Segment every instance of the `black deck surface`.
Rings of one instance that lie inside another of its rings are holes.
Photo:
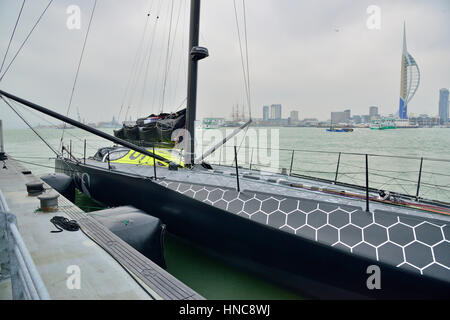
[[[240,216],[277,229],[348,252],[398,267],[407,269],[445,281],[450,282],[450,225],[440,220],[428,219],[421,219],[411,216],[405,216],[397,213],[379,210],[372,212],[366,212],[359,207],[299,198],[287,197],[252,191],[238,192],[234,190],[209,186],[166,181],[162,180],[160,184],[180,193]]]

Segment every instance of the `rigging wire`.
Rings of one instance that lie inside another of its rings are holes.
[[[248,82],[247,86],[248,94],[248,98],[249,118],[252,119],[251,114],[251,99],[250,80],[249,61],[248,47],[247,28],[246,9],[245,2],[246,1],[242,0],[243,9],[244,25],[245,45],[246,58],[247,76],[247,82]]]
[[[153,28],[151,36],[151,41],[146,65],[144,77],[144,81],[141,94],[140,100],[138,106],[138,115],[140,114],[142,106],[143,101],[145,96],[147,80],[148,80],[148,73],[154,45],[155,35],[157,28],[158,24],[157,23],[159,19],[155,22],[154,30]]]
[[[53,0],[50,0],[49,2],[35,23],[23,42],[22,43],[16,53],[13,57],[5,70],[3,74],[0,78],[0,82],[1,82],[6,74],[26,43],[37,26],[42,19],[44,15],[47,11],[50,6],[53,2]]]
[[[144,43],[145,36],[147,29],[151,13],[150,11],[152,6],[153,6],[153,1],[148,12],[147,17],[145,24],[144,29],[142,33],[141,40],[139,43],[133,62],[127,82],[126,88],[125,91],[120,108],[118,116],[118,121],[120,121],[120,117],[123,107],[125,104],[129,89],[131,84],[131,80],[133,79],[133,74],[135,73],[135,69],[137,68],[139,58],[143,43]],[[125,119],[126,121],[126,116]]]
[[[137,91],[138,85],[140,81],[142,72],[145,68],[146,58],[146,53],[149,49],[151,41],[154,37],[153,35],[156,33],[158,22],[160,18],[161,3],[160,1],[156,16],[154,20],[154,25],[152,34],[147,41],[146,38],[148,27],[144,34],[142,41],[142,46],[140,47],[140,51],[138,59],[134,73],[133,81],[130,89],[131,91],[129,96],[128,107],[127,112],[125,116],[125,121],[128,113],[134,104],[135,106],[134,101],[136,97],[135,92]],[[146,41],[149,44],[145,45]],[[150,56],[147,58],[150,59]]]
[[[159,92],[158,87],[159,82],[160,78],[161,69],[162,65],[161,61],[162,61],[163,54],[162,53],[160,49],[159,56],[157,67],[156,75],[154,78],[154,82],[153,89],[152,94],[153,92],[152,105],[152,114],[156,108],[156,110],[158,110],[157,101],[157,96],[156,92]]]
[[[160,1],[156,8],[156,14],[152,31],[150,37],[146,41],[146,36],[147,32],[145,32],[143,36],[139,54],[138,59],[136,62],[136,69],[134,72],[134,77],[131,88],[130,87],[131,92],[129,95],[128,107],[127,111],[125,115],[125,121],[136,97],[135,93],[138,87],[138,83],[140,82],[142,71],[145,70],[143,80],[144,82],[141,93],[141,97],[136,105],[138,106],[137,113],[137,117],[139,117],[141,106],[145,92],[145,88],[147,81],[149,68],[155,40],[157,35],[157,31],[161,14],[162,6],[164,1]],[[148,43],[146,46],[143,44]],[[145,54],[149,51],[148,55]],[[152,5],[153,8],[153,2]]]
[[[174,92],[174,97],[178,96],[177,95],[178,89],[178,84],[180,81],[180,75],[182,70],[185,71],[184,75],[185,73],[184,81],[188,81],[187,80],[187,73],[185,67],[185,65],[181,63],[184,61],[185,55],[180,55],[177,70]],[[188,28],[183,28],[183,31],[181,37],[181,52],[187,52],[187,47],[185,51],[185,33],[187,29]],[[186,17],[187,13],[186,6],[186,2],[183,2],[183,12],[184,10],[182,25],[184,26],[186,23]],[[175,112],[179,110],[180,106],[176,108]],[[187,83],[185,82],[186,86],[187,88]],[[186,99],[187,101],[187,96]]]
[[[22,105],[14,101],[10,100],[11,103],[15,105],[16,108],[19,107],[23,110],[51,125],[55,127],[57,126],[57,124],[50,121],[38,113],[34,111],[29,109]],[[86,147],[89,149],[97,151],[99,147],[98,146],[94,146],[87,142],[87,139],[86,142]],[[81,138],[69,132],[66,133],[69,135],[80,142],[84,142],[85,141]]]
[[[175,26],[174,34],[172,42],[172,46],[169,59],[168,72],[171,70],[173,63],[172,64],[175,49],[175,45],[177,37],[178,31],[178,27],[179,25],[182,8],[185,12],[185,2],[184,2],[179,6],[178,11],[177,18]],[[174,91],[172,100],[176,100],[176,95]],[[179,56],[181,57],[185,57],[184,53],[186,52],[182,50],[183,54]],[[177,75],[179,75],[180,65],[178,65],[178,68]],[[173,110],[173,109],[174,108],[170,109]],[[175,84],[176,86],[176,81]]]
[[[249,83],[247,79],[247,74],[245,66],[244,58],[244,54],[242,46],[241,33],[239,25],[239,20],[237,11],[236,0],[233,0],[235,16],[235,20],[237,29],[238,40],[239,44],[241,59],[241,64],[243,73],[244,81],[244,85],[245,91],[247,98],[247,104],[249,100],[249,89],[248,87]],[[246,19],[244,20],[245,22],[243,23],[246,23]],[[245,9],[244,11],[244,16],[245,14]]]
[[[176,113],[183,105],[187,100],[187,97],[185,97],[175,110]]]
[[[245,67],[243,50],[242,47],[241,34],[239,26],[239,21],[237,11],[236,0],[233,0],[236,24],[238,36],[240,51],[242,68],[244,80],[244,85],[247,98],[247,102],[249,110],[249,119],[251,122],[250,89],[250,82],[249,67],[248,50],[247,27],[247,23],[245,6],[245,2],[246,1],[242,0],[243,8],[244,26],[245,44],[246,62],[247,66]],[[249,126],[247,126],[244,133],[241,141],[239,144],[237,152],[239,152],[245,139]]]
[[[159,90],[160,84],[160,83],[164,83],[163,82],[162,78],[164,74],[164,70],[165,69],[161,70],[164,66],[162,62],[163,56],[162,50],[159,50],[159,59],[158,61],[156,75],[153,79],[154,79],[153,92],[152,90],[153,96],[151,107],[152,113],[155,112],[159,112],[158,99],[159,98],[160,103],[163,97],[159,94],[158,96],[156,93],[161,93],[163,92]],[[170,10],[170,6],[166,10]],[[161,44],[162,47],[165,44]],[[170,4],[168,1],[165,2]]]
[[[15,34],[16,29],[18,25],[26,0],[23,0],[19,13],[14,26],[13,31],[10,38],[2,63],[0,67],[0,75],[2,70],[8,54],[10,47],[11,44]]]
[[[163,86],[162,96],[161,109],[161,113],[163,112],[164,106],[166,88],[168,71],[169,71],[169,65],[170,45],[171,36],[173,17],[174,1],[172,0],[169,27],[166,57],[166,62]]]
[[[59,153],[52,147],[50,145],[41,135],[37,132],[25,118],[16,110],[14,108],[6,99],[5,97],[1,96],[0,97],[16,114],[17,114],[34,133],[56,154],[56,156],[59,156]]]
[[[94,4],[92,9],[91,14],[89,21],[88,26],[83,45],[80,57],[77,68],[76,74],[74,80],[68,105],[67,109],[66,116],[68,116],[70,111],[77,82],[79,73],[83,58],[86,45],[88,37],[90,32],[91,26],[95,11],[97,3],[97,0],[94,0]],[[64,123],[63,129],[60,142],[60,146],[62,146],[64,135],[64,134],[66,127],[66,123]]]

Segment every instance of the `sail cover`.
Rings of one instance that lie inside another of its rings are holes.
[[[175,130],[185,128],[186,109],[184,109],[174,113],[162,113],[157,115],[153,114],[143,118],[140,118],[135,121],[126,121],[123,123],[123,127],[118,130],[114,130],[114,136],[139,145],[150,146],[160,144],[174,144],[172,134]]]

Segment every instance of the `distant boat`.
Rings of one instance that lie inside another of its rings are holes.
[[[224,125],[225,121],[223,118],[204,118],[202,122],[202,128],[205,129],[218,129],[219,127]]]
[[[342,128],[337,128],[333,127],[333,125],[331,122],[330,128],[326,129],[326,131],[331,132],[353,132],[353,129],[351,128],[346,127]]]
[[[370,126],[371,129],[376,130],[396,129],[397,128],[395,119],[393,118],[382,118],[380,119],[376,119],[372,120],[372,122]]]
[[[353,132],[353,129],[351,128],[328,128],[330,129],[326,129],[326,131],[331,132]]]

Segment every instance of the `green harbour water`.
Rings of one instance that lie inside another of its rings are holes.
[[[450,202],[450,128],[433,128],[382,130],[357,129],[350,133],[326,132],[325,128],[250,128],[258,133],[262,130],[276,130],[279,137],[277,148],[284,149],[279,152],[278,168],[286,168],[289,172],[292,161],[292,172],[330,179],[335,178],[337,160],[341,151],[338,180],[356,184],[364,182],[364,154],[377,154],[369,157],[370,176],[371,186],[412,194],[417,191],[417,179],[421,157],[424,157],[421,190],[420,196]],[[209,256],[202,250],[168,233],[165,242],[165,254],[169,272],[208,299],[302,299],[298,295]],[[37,175],[54,172],[54,154],[31,130],[27,129],[4,130],[5,151]],[[69,129],[64,132],[64,145],[69,146],[71,140],[73,153],[79,158],[83,158],[83,143],[87,140],[87,155],[92,156],[99,147],[113,144],[77,129]],[[260,165],[257,147],[264,149],[260,142],[245,140],[238,156],[241,165],[247,167],[251,164],[253,168],[272,169],[270,165]],[[37,129],[43,138],[58,151],[62,130],[56,129]],[[78,192],[76,204],[86,211],[94,211],[104,207]],[[219,159],[217,154],[211,159],[211,163],[229,163],[231,158],[222,152]],[[227,145],[240,144],[241,140],[238,138]],[[112,129],[101,129],[108,133],[112,133]],[[428,158],[439,160],[449,161],[435,161]],[[390,156],[403,156],[398,158]]]

